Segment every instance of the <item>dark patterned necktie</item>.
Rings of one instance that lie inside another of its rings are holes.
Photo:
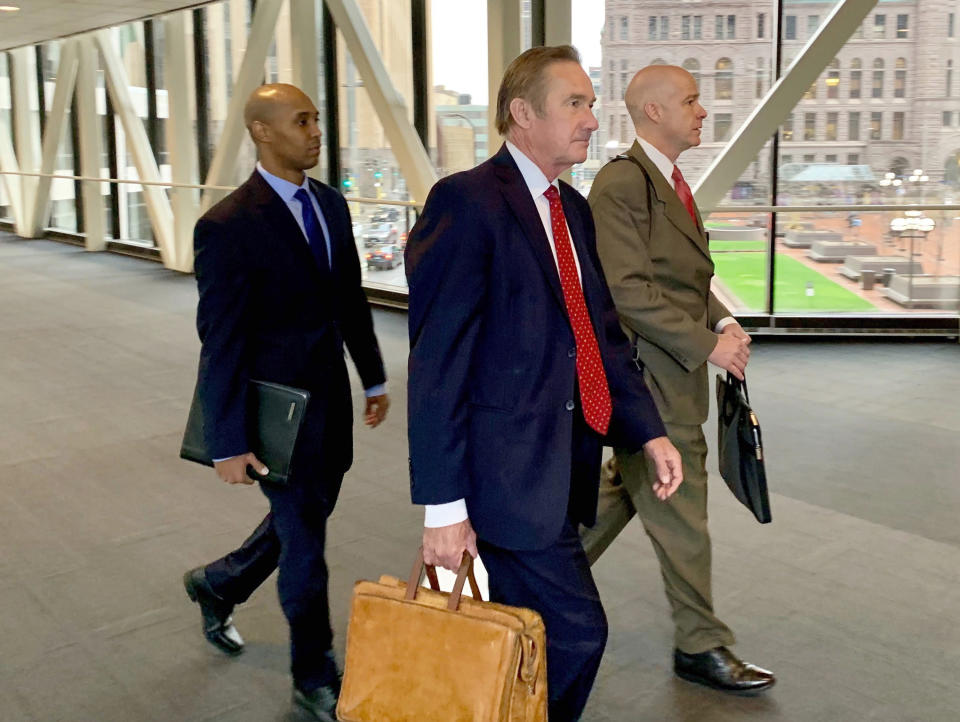
[[[328,272],[331,268],[328,255],[326,242],[322,228],[308,193],[302,186],[293,196],[301,203],[302,216],[309,246],[321,271]]]
[[[675,184],[675,190],[679,198],[686,208],[695,225],[699,227],[692,193],[690,187],[686,182],[678,166],[674,165],[672,176]]]
[[[569,318],[576,342],[578,382],[584,418],[590,427],[602,435],[607,433],[612,410],[612,404],[606,375],[594,330],[588,312],[573,253],[571,241],[557,188],[551,185],[544,194],[549,201],[551,222],[562,289]]]

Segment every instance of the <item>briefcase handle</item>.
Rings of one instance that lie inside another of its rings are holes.
[[[447,610],[457,611],[465,582],[469,580],[474,599],[483,600],[473,570],[473,557],[465,550],[454,586],[448,598]],[[405,599],[409,601],[414,601],[425,571],[432,590],[440,591],[439,583],[434,565],[426,565],[423,558],[423,548],[420,546],[407,584]]]
[[[742,388],[746,400],[748,404],[750,403],[745,376],[742,381],[738,379],[728,371],[726,375],[726,385],[736,388]]]

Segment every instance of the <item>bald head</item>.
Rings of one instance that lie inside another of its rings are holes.
[[[252,127],[254,122],[269,124],[274,122],[279,112],[290,107],[306,104],[313,105],[310,100],[298,87],[288,84],[277,83],[262,85],[253,91],[249,97],[244,108],[244,122],[249,132],[253,135]]]
[[[707,114],[699,102],[699,92],[696,81],[690,73],[679,66],[663,65],[650,65],[637,72],[627,87],[624,100],[628,111],[639,135],[652,143],[673,160],[683,151],[700,143],[700,127]]]
[[[302,181],[304,170],[314,167],[319,159],[321,136],[318,111],[308,96],[295,86],[287,84],[269,84],[258,87],[249,97],[244,108],[244,119],[251,138],[258,148],[260,161],[268,172],[297,184]]]

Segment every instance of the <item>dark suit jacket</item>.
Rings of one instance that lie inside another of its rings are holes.
[[[444,178],[435,185],[407,242],[406,265],[409,287],[409,427],[412,497],[416,504],[439,504],[465,497],[471,521],[480,538],[509,549],[533,549],[547,547],[559,537],[574,483],[579,508],[571,509],[575,518],[591,525],[595,517],[598,474],[603,438],[589,434],[588,464],[571,480],[573,412],[576,389],[576,344],[567,314],[555,261],[532,197],[510,153],[504,146],[497,155],[474,169]],[[588,205],[576,191],[561,182],[561,199],[581,268],[584,293],[603,359],[614,406],[607,443],[636,449],[665,432],[652,399],[637,371],[601,271],[594,243],[594,228]]]
[[[360,281],[360,268],[347,204],[339,193],[313,179],[309,182],[322,210],[330,233],[332,272],[321,273],[304,236],[288,207],[256,170],[245,183],[212,208],[195,225],[195,267],[199,291],[197,325],[202,344],[198,384],[204,415],[208,447],[214,458],[225,458],[250,451],[247,435],[247,391],[249,379],[272,381],[308,390],[311,396],[292,467],[297,478],[331,472],[335,488],[327,489],[332,503],[339,488],[339,478],[352,462],[352,405],[343,347],[345,343],[366,388],[384,382],[385,375],[369,309]]]

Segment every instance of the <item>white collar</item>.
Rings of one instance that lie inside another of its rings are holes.
[[[289,203],[295,199],[296,192],[302,188],[309,192],[309,181],[306,173],[302,183],[298,185],[272,174],[265,169],[258,160],[256,166],[257,170],[271,187],[285,202]]]
[[[509,140],[504,143],[518,167],[525,182],[530,192],[534,199],[542,196],[549,186],[559,187],[557,181],[550,182],[540,168],[527,156],[513,144]]]
[[[671,187],[674,187],[674,182],[672,177],[675,164],[662,152],[651,143],[638,135],[637,140],[641,147],[653,163],[660,171]]]

